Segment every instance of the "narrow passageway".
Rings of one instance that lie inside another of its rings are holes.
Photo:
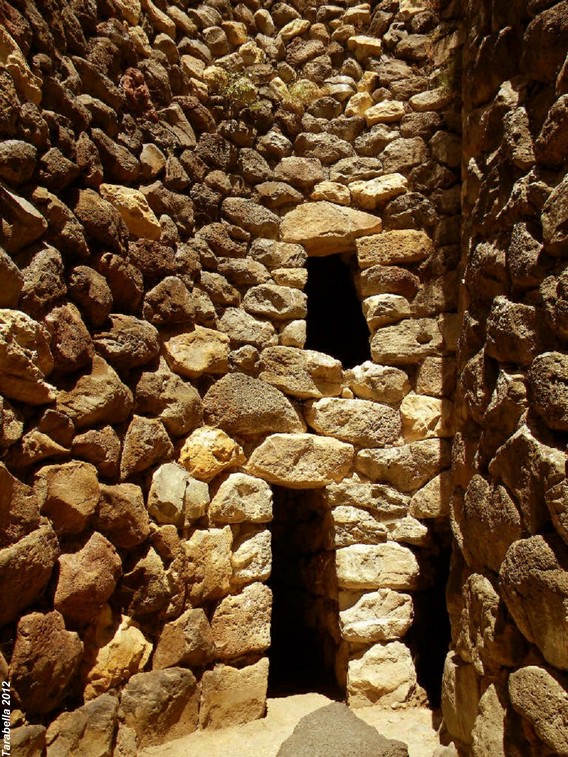
[[[355,288],[352,269],[342,254],[323,257],[310,257],[307,262],[308,279],[305,291],[308,297],[307,332],[306,348],[326,353],[341,361],[344,368],[351,368],[370,359],[369,332]]]
[[[273,601],[270,657],[269,694],[273,696],[311,692],[343,697],[344,693],[338,690],[335,680],[334,668],[337,638],[337,607],[331,597],[325,595],[334,588],[333,553],[324,549],[323,512],[318,505],[318,492],[297,490],[274,487],[273,521],[271,525],[273,552],[272,574],[269,584],[273,592]]]

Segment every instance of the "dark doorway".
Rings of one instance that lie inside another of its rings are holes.
[[[369,340],[369,332],[355,288],[352,270],[348,258],[338,254],[329,256],[309,258],[307,262],[308,278],[305,290],[308,298],[307,329],[306,348],[323,352],[341,361],[344,368],[351,368],[371,359]]]
[[[446,589],[449,577],[451,553],[451,535],[448,522],[439,522],[432,529],[433,548],[420,556],[421,573],[430,578],[428,588],[413,595],[415,618],[407,638],[409,644],[415,656],[415,663],[418,683],[425,689],[431,708],[438,708],[441,703],[442,678],[445,659],[451,643],[451,631],[446,599]]]
[[[342,696],[336,686],[334,669],[337,645],[339,640],[337,597],[334,552],[325,548],[324,511],[319,502],[319,492],[295,490],[273,487],[274,494],[272,532],[272,574],[269,582],[273,595],[269,683],[270,696],[279,696],[310,692],[324,693],[329,696]]]

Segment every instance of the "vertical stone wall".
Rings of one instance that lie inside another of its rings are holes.
[[[259,717],[265,708],[271,611],[271,484],[298,490],[319,489],[325,533],[313,536],[312,564],[329,570],[311,584],[325,611],[319,616],[336,643],[335,672],[351,703],[401,706],[421,696],[412,633],[415,601],[435,580],[430,569],[447,530],[457,320],[460,202],[459,26],[454,4],[427,0],[357,4],[227,2],[216,0],[198,6],[162,0],[0,0],[0,277],[1,486],[0,491],[0,666],[14,693],[14,744],[53,754],[71,751],[126,754],[199,727],[216,727]],[[346,370],[329,354],[306,349],[306,259],[336,254],[350,260],[370,334],[372,360]]]
[[[458,353],[457,432],[453,450],[453,469],[456,485],[452,507],[452,523],[457,543],[448,600],[452,618],[453,646],[445,668],[443,709],[447,728],[463,755],[563,755],[568,749],[566,697],[568,658],[567,600],[566,389],[565,259],[567,248],[567,98],[568,4],[530,1],[464,3],[464,21],[468,34],[464,51],[464,265],[463,316]]]

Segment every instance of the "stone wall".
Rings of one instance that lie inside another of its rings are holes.
[[[13,742],[40,752],[125,754],[195,729],[246,721],[264,714],[271,629],[272,485],[295,492],[297,509],[317,513],[301,561],[318,628],[337,679],[352,704],[402,706],[422,699],[425,611],[449,537],[451,438],[458,423],[453,464],[456,487],[451,518],[457,543],[449,603],[455,650],[446,662],[444,714],[449,734],[467,754],[472,737],[481,755],[500,718],[517,728],[519,710],[530,745],[549,738],[527,710],[525,688],[558,691],[546,664],[562,670],[565,642],[563,537],[562,370],[562,253],[565,221],[562,177],[565,74],[560,29],[565,2],[543,11],[529,27],[523,56],[524,9],[456,8],[453,3],[415,0],[374,4],[211,0],[201,5],[161,0],[0,0],[0,370],[2,462],[0,466],[0,665],[15,695]],[[371,359],[353,367],[307,345],[308,293],[319,286],[308,258],[338,256],[353,278],[369,331]],[[461,148],[461,17],[465,18],[465,145]],[[461,217],[464,221],[463,325],[458,315]],[[533,612],[550,617],[537,640]],[[518,559],[536,565],[528,577],[517,570]],[[461,216],[461,157],[467,167]],[[457,340],[460,382],[454,411]],[[545,597],[536,611],[523,597]],[[515,78],[519,64],[533,77]]]
[[[464,51],[464,122],[463,261],[464,266],[463,315],[458,351],[457,432],[453,449],[453,469],[456,487],[452,503],[452,525],[457,543],[448,597],[454,646],[445,666],[443,702],[446,727],[464,755],[553,755],[568,753],[567,707],[568,625],[566,455],[566,381],[568,376],[565,269],[568,184],[566,180],[568,111],[567,100],[568,3],[530,1],[509,3],[465,2],[463,19],[468,33]]]
[[[351,703],[402,705],[421,697],[412,645],[413,598],[436,580],[428,565],[447,540],[447,526],[459,249],[460,97],[454,92],[460,39],[453,5],[405,1],[377,5],[211,1],[197,7],[149,0],[1,1],[0,205],[2,209],[0,387],[2,393],[1,536],[0,562],[2,667],[13,685],[15,742],[87,754],[92,739],[123,755],[198,727],[216,727],[259,717],[265,708],[270,638],[272,484],[298,490],[320,489],[322,533],[309,536],[314,604],[326,608],[314,620],[334,641],[332,666]],[[347,370],[331,355],[306,349],[306,258],[341,254],[351,267],[369,330],[372,359]]]

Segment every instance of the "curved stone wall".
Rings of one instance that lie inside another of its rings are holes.
[[[319,634],[333,641],[331,665],[351,704],[401,706],[424,700],[421,675],[423,609],[449,536],[451,441],[455,423],[453,523],[457,544],[449,602],[455,649],[445,666],[444,709],[447,731],[466,754],[494,716],[493,703],[505,690],[505,672],[521,666],[524,633],[532,652],[546,645],[545,661],[560,669],[557,629],[540,643],[531,636],[532,621],[516,608],[518,555],[549,555],[558,581],[542,611],[560,619],[563,550],[548,538],[550,512],[562,537],[561,416],[561,344],[536,338],[562,339],[560,255],[564,245],[561,170],[564,73],[557,77],[561,16],[534,21],[523,64],[540,84],[508,84],[507,54],[488,67],[492,45],[509,53],[522,37],[518,20],[431,0],[329,5],[303,0],[276,3],[212,1],[201,5],[149,0],[0,0],[0,351],[1,434],[0,495],[0,668],[13,687],[13,744],[46,753],[130,753],[195,729],[243,722],[264,714],[269,663],[272,485],[315,495],[304,498],[321,513],[321,532],[308,534],[303,561]],[[368,328],[372,360],[347,368],[329,354],[306,348],[308,258],[338,255],[352,273]],[[501,591],[519,630],[505,621],[507,645],[496,643],[497,674],[479,668],[467,631]],[[541,136],[527,147],[522,91],[532,97]],[[461,146],[461,15],[466,17],[465,146]],[[474,506],[490,496],[512,517],[487,525]],[[461,217],[465,221],[465,321],[458,318]],[[528,677],[550,671],[522,667],[512,699],[516,713]],[[523,409],[527,386],[540,397],[531,406],[542,434]],[[547,65],[536,60],[535,46],[549,34]],[[526,478],[518,483],[513,462],[527,454]],[[463,214],[460,205],[462,156],[467,164]],[[460,389],[453,411],[458,336]],[[542,237],[531,225],[544,209]],[[503,587],[495,581],[503,558]]]
[[[464,4],[464,23],[468,33],[464,51],[464,119],[463,264],[464,268],[463,315],[458,351],[457,432],[453,448],[454,495],[452,502],[452,524],[457,544],[448,598],[453,630],[453,650],[445,663],[444,714],[448,730],[465,755],[562,754],[568,751],[566,696],[568,666],[566,484],[566,381],[567,373],[564,289],[566,242],[566,105],[567,3],[529,2]]]

